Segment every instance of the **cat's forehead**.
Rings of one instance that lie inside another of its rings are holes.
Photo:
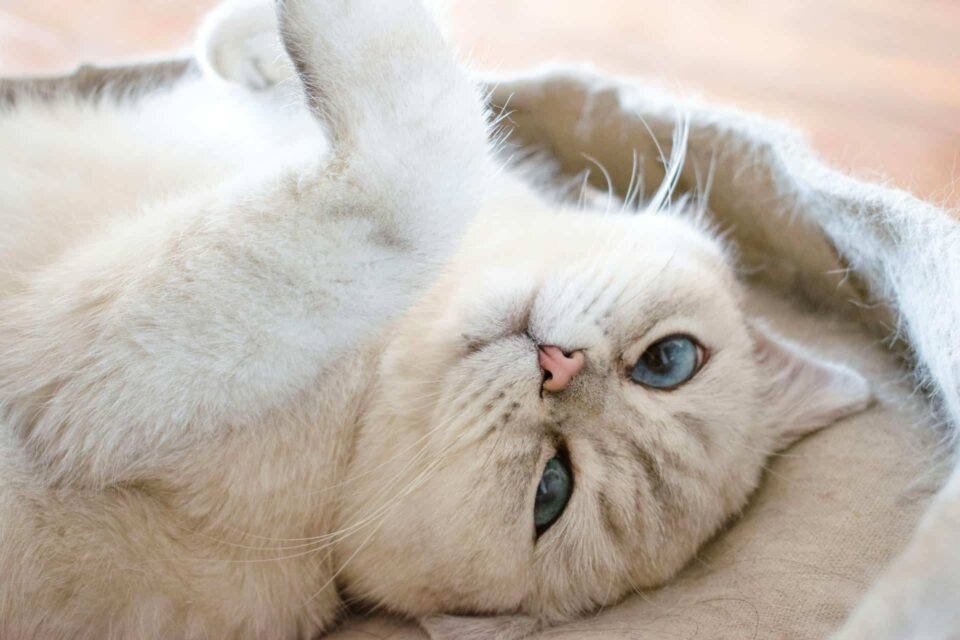
[[[682,215],[662,214],[562,213],[551,212],[547,215],[534,213],[520,219],[512,217],[507,221],[492,216],[476,228],[468,240],[464,254],[467,259],[532,271],[555,272],[563,269],[574,271],[602,263],[619,261],[622,272],[664,267],[663,257],[674,257],[669,266],[674,268],[694,265],[725,270],[729,268],[730,262],[723,246],[714,235]]]
[[[700,319],[698,323],[674,327],[677,331],[698,332],[703,324],[727,328],[738,322],[739,285],[723,246],[710,234],[676,215],[553,213],[501,220],[489,217],[469,238],[450,276],[433,293],[439,320],[453,335],[469,335],[476,344],[484,344],[500,336],[529,330],[543,343],[576,345],[606,343],[612,349],[640,336],[663,320],[674,318]]]

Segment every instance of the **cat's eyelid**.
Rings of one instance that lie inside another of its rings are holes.
[[[558,448],[555,440],[549,437],[544,439],[541,445],[541,452],[535,469],[535,473],[542,473],[543,468],[550,459],[556,455],[559,449]]]
[[[531,495],[535,495],[537,486],[548,461],[558,454],[559,449],[557,437],[553,433],[548,433],[541,439],[540,448],[540,453],[535,464],[530,472],[531,479],[531,486],[528,486],[528,490],[525,494],[525,500]]]
[[[571,458],[570,449],[566,440],[561,434],[552,430],[548,430],[544,435],[542,439],[540,456],[537,464],[534,470],[534,474],[538,481],[548,461],[554,457],[560,455],[564,457],[569,461]]]

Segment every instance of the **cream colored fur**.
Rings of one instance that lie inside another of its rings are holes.
[[[583,67],[539,70],[509,78],[495,78],[492,103],[509,103],[515,139],[523,146],[546,149],[562,171],[573,174],[584,169],[584,152],[607,168],[614,188],[623,194],[635,178],[631,157],[656,157],[655,139],[667,140],[678,108],[687,113],[690,121],[688,160],[679,187],[691,189],[710,171],[710,207],[715,221],[730,231],[746,268],[758,279],[788,296],[811,302],[818,308],[855,319],[887,348],[908,357],[905,363],[914,371],[918,391],[930,400],[928,412],[943,424],[947,451],[954,449],[960,416],[960,263],[956,259],[960,241],[958,218],[905,192],[858,180],[824,165],[794,131],[751,114],[670,95],[632,79],[615,78]],[[836,637],[840,640],[952,639],[960,627],[960,547],[954,543],[960,514],[960,468],[956,468],[926,514],[912,542],[874,586]],[[657,162],[640,162],[640,175],[649,184],[663,175]]]
[[[734,262],[719,242],[680,211],[579,211],[558,206],[494,167],[482,102],[418,3],[411,1],[288,0],[280,5],[281,42],[295,64],[250,62],[245,40],[271,15],[260,3],[231,3],[207,24],[199,50],[207,76],[189,75],[170,88],[124,99],[31,98],[26,92],[0,116],[2,254],[0,336],[0,638],[308,638],[331,627],[349,600],[420,618],[435,638],[519,637],[666,581],[748,500],[768,456],[796,438],[865,406],[870,396],[860,376],[777,338],[745,314]],[[709,351],[709,361],[691,382],[672,392],[653,391],[631,383],[625,373],[652,341],[674,332],[695,335]],[[545,459],[561,444],[570,451],[576,490],[562,519],[538,541],[533,532],[533,496]],[[537,344],[585,350],[588,367],[564,393],[542,396]],[[305,105],[292,102],[291,85],[306,96]]]

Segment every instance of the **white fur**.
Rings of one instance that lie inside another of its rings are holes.
[[[518,637],[668,580],[751,494],[768,455],[789,441],[864,406],[869,395],[857,373],[807,356],[746,319],[731,261],[714,237],[678,215],[562,211],[508,176],[493,182],[484,106],[418,3],[405,0],[285,0],[278,23],[307,107],[288,102],[290,95],[188,76],[171,88],[133,101],[25,98],[0,117],[5,182],[0,203],[4,234],[0,336],[0,636],[7,638],[309,638],[333,624],[345,594],[411,616],[424,616],[436,637]],[[200,50],[205,70],[262,89],[293,68],[282,62],[264,75],[264,5],[234,2],[208,23]],[[623,375],[653,341],[671,333],[695,334],[712,353],[690,384],[669,394],[639,387]],[[533,539],[531,500],[543,459],[562,439],[577,469],[577,490],[562,520],[538,542]],[[563,395],[541,397],[537,344],[584,349],[589,365]],[[467,621],[432,615],[469,612],[524,615]]]
[[[494,79],[493,104],[510,104],[516,134],[525,144],[552,150],[566,172],[576,173],[585,163],[575,153],[587,147],[615,178],[618,191],[627,191],[630,153],[652,157],[657,151],[651,137],[668,140],[677,109],[688,112],[691,125],[687,167],[680,185],[695,186],[709,172],[711,211],[718,223],[729,229],[746,268],[788,294],[855,318],[894,349],[910,352],[919,389],[931,397],[933,410],[944,420],[947,445],[954,447],[960,415],[960,263],[955,259],[960,249],[960,226],[951,215],[904,192],[858,180],[825,166],[795,132],[751,114],[672,96],[630,79],[613,78],[583,67],[539,70],[514,77]],[[909,546],[871,590],[836,640],[949,639],[960,629],[960,558],[956,541],[960,510],[960,467],[938,495]],[[654,162],[642,164],[642,175],[648,185],[663,174]]]
[[[311,134],[292,145],[282,138],[268,141],[285,151],[277,158],[257,144],[218,174],[188,165],[172,178],[202,180],[203,191],[180,198],[133,200],[154,195],[121,173],[121,190],[134,192],[126,203],[93,202],[94,215],[117,209],[130,218],[108,221],[111,231],[82,246],[56,245],[63,257],[33,277],[30,288],[6,306],[5,362],[0,378],[11,423],[31,422],[28,442],[42,454],[51,477],[100,485],[137,478],[139,466],[162,464],[163,452],[183,445],[182,437],[203,437],[223,422],[242,424],[256,419],[262,406],[298,389],[298,385],[401,307],[428,264],[450,252],[480,192],[485,159],[483,123],[476,97],[433,31],[418,24],[423,10],[398,3],[360,18],[361,7],[290,4],[286,9],[307,58],[329,77],[313,108],[328,124],[335,142],[334,157],[321,164],[326,147]],[[370,46],[389,47],[390,38],[417,55],[400,64],[387,57],[368,61],[368,78],[348,73],[357,58],[371,55]],[[302,300],[282,296],[272,281],[251,282],[243,276],[262,269],[315,294],[318,302],[305,307]],[[138,148],[140,166],[118,157],[118,166],[159,180],[164,154]],[[161,362],[128,358],[131,344],[148,354],[168,350],[163,344],[188,338],[195,346],[182,355],[168,351]],[[20,239],[34,263],[15,264],[11,276],[38,265],[34,243],[43,230],[30,229]],[[173,148],[166,152],[212,163],[224,152]],[[94,148],[137,132],[120,130],[107,139],[77,140],[67,132],[67,143]],[[110,193],[109,166],[83,183],[96,185],[95,194]],[[4,217],[33,225],[37,214],[29,202]],[[45,205],[59,213],[86,198],[69,192],[69,199]],[[222,318],[223,308],[244,308],[242,300],[251,300],[250,312],[231,319]],[[177,407],[147,409],[145,402],[177,396]],[[429,140],[432,152],[413,164],[407,151],[421,148]],[[76,307],[95,308],[110,316],[75,317]],[[67,223],[96,224],[86,212],[71,213]],[[55,399],[28,399],[52,384],[58,388]],[[187,186],[165,178],[160,188],[182,194]],[[99,122],[66,122],[97,135]],[[20,131],[46,130],[14,119],[8,125]],[[272,238],[269,249],[256,244],[268,228]],[[136,439],[112,426],[120,423],[138,431]],[[168,129],[159,117],[138,126]],[[99,109],[100,119],[113,129],[112,113]],[[81,397],[92,384],[99,388],[98,399]],[[67,242],[76,241],[78,229],[66,227]],[[329,39],[317,38],[312,25],[321,25]],[[41,415],[30,415],[38,401],[46,403]],[[465,113],[475,118],[473,127],[462,126]],[[227,133],[243,144],[245,130]],[[331,163],[338,167],[332,179],[325,176]],[[77,426],[59,433],[67,421]],[[63,221],[46,221],[59,230]],[[85,340],[84,349],[67,351]]]
[[[304,537],[330,525],[331,510],[315,515],[309,488],[304,503],[263,508],[275,491],[300,491],[332,473],[348,446],[331,428],[318,443],[295,429],[267,437],[274,456],[244,463],[242,442],[279,423],[344,423],[365,377],[347,374],[328,380],[331,363],[356,357],[356,343],[370,340],[409,300],[454,245],[471,217],[490,171],[483,106],[417,2],[289,2],[284,3],[290,47],[299,47],[306,82],[325,76],[321,94],[305,86],[313,113],[334,142],[331,150],[307,112],[251,97],[246,88],[189,79],[142,101],[20,97],[0,122],[4,172],[0,382],[4,423],[0,617],[3,637],[157,637],[308,635],[332,620],[330,560],[314,553],[291,576],[289,564],[230,557],[262,546],[269,557],[291,555],[278,537]],[[159,482],[173,502],[125,509],[102,492]],[[134,568],[147,550],[167,569],[144,582]],[[291,451],[312,451],[326,460],[284,464]],[[303,396],[316,383],[328,388],[332,398],[319,403]],[[360,59],[367,76],[351,72]],[[40,585],[60,583],[60,595]]]
[[[232,0],[220,4],[205,17],[197,38],[196,57],[207,78],[233,81],[252,89],[270,89],[282,81],[294,77],[294,72],[290,60],[284,53],[274,3],[261,0]]]

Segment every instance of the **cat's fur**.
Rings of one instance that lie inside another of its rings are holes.
[[[435,638],[518,637],[668,580],[747,499],[769,454],[808,432],[865,406],[870,395],[859,375],[785,344],[743,314],[736,274],[720,242],[678,215],[563,211],[496,171],[481,100],[417,1],[289,0],[280,4],[281,32],[308,108],[209,74],[257,87],[246,62],[220,66],[222,51],[245,51],[228,34],[272,15],[262,2],[233,3],[208,25],[200,49],[208,77],[188,75],[171,87],[134,98],[16,95],[0,117],[0,226],[3,230],[0,284],[0,638],[307,638],[330,627],[349,598],[422,619]],[[649,344],[671,333],[692,333],[711,353],[697,377],[673,392],[653,391],[631,383],[625,373]],[[545,461],[561,443],[570,453],[576,488],[563,518],[538,541],[533,534],[533,495]],[[588,367],[563,393],[542,394],[537,344],[585,350]],[[272,69],[282,76],[291,68],[282,59]]]

